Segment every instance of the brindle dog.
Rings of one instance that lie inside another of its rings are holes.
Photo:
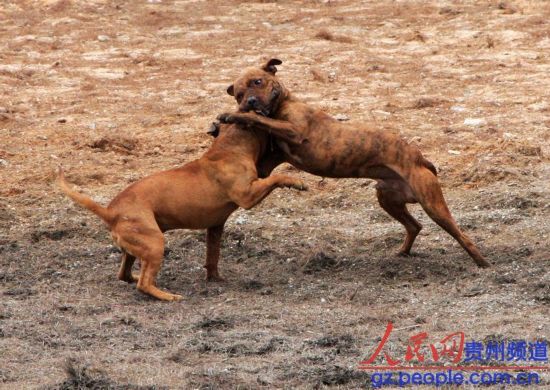
[[[456,239],[480,267],[487,267],[491,264],[483,257],[477,247],[458,227],[447,206],[433,164],[426,160],[416,146],[408,143],[398,136],[384,131],[370,129],[364,125],[339,122],[325,113],[298,100],[284,86],[276,75],[276,65],[283,63],[277,59],[270,59],[263,67],[247,69],[227,90],[228,94],[235,97],[239,105],[239,112],[222,114],[217,118],[222,122],[239,124],[273,134],[277,139],[284,156],[278,160],[272,160],[270,168],[285,160],[298,168],[313,174],[327,177],[342,178],[346,177],[375,179],[379,204],[388,214],[404,225],[407,234],[399,254],[408,255],[415,239],[423,226],[408,212],[406,204],[419,202],[429,217]]]

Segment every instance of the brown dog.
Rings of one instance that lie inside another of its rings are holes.
[[[209,150],[199,159],[186,164],[182,167],[154,174],[132,184],[112,200],[107,208],[101,206],[88,197],[69,188],[61,168],[58,175],[58,182],[62,190],[77,203],[98,215],[108,226],[114,240],[122,250],[122,262],[117,278],[129,283],[136,282],[138,290],[162,300],[180,300],[181,296],[162,291],[156,287],[156,277],[162,263],[164,251],[164,231],[175,229],[207,229],[207,250],[206,267],[208,280],[221,280],[217,267],[220,253],[221,237],[226,220],[239,206],[248,210],[260,202],[277,187],[289,187],[301,190],[307,189],[301,180],[277,173],[264,179],[258,179],[256,166],[261,160],[268,146],[268,136],[264,133],[244,130],[235,125],[221,125],[213,131],[219,131],[219,135]],[[137,256],[141,262],[141,271],[139,277],[132,275],[131,268]]]
[[[227,89],[228,94],[235,97],[239,105],[239,112],[223,114],[217,118],[223,122],[239,124],[271,133],[276,137],[284,155],[282,159],[270,161],[273,167],[284,159],[298,168],[317,175],[336,178],[353,177],[371,178],[377,181],[377,195],[380,206],[390,215],[404,225],[407,233],[406,237],[399,254],[409,254],[414,241],[423,226],[407,211],[406,204],[419,202],[430,217],[458,241],[480,267],[490,266],[475,245],[459,228],[448,210],[433,164],[426,160],[416,146],[409,144],[399,137],[387,132],[368,129],[364,126],[341,123],[320,110],[311,107],[292,96],[275,75],[281,60],[271,59],[262,68],[250,68]]]

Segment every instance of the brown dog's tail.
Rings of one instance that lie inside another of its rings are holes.
[[[108,224],[109,224],[113,221],[114,217],[110,211],[106,208],[100,205],[87,196],[76,191],[70,188],[65,178],[63,169],[60,167],[58,168],[57,183],[63,192],[68,196],[75,202],[82,206],[91,211],[98,216]]]

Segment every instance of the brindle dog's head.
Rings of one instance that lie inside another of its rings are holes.
[[[228,94],[235,97],[239,105],[239,111],[244,112],[254,111],[258,114],[265,116],[271,116],[276,113],[282,100],[288,95],[287,91],[275,75],[277,71],[276,66],[282,64],[282,61],[278,59],[271,59],[260,68],[250,68],[231,85],[227,89]]]

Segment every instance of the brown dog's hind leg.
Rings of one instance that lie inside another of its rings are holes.
[[[162,291],[156,287],[156,279],[162,263],[164,254],[164,238],[160,230],[157,234],[145,237],[144,238],[144,246],[140,253],[134,253],[141,259],[141,270],[139,279],[137,285],[138,290],[161,300],[170,301],[182,300],[182,296]]]
[[[121,265],[118,274],[118,279],[124,281],[128,283],[133,283],[138,281],[139,277],[135,275],[131,272],[133,264],[134,264],[136,257],[130,254],[123,249],[121,259]]]
[[[164,237],[152,215],[150,218],[141,218],[129,219],[131,222],[120,224],[115,227],[116,231],[117,243],[127,252],[140,259],[141,267],[139,278],[137,281],[137,290],[161,300],[170,301],[181,300],[182,296],[169,293],[161,290],[156,287],[156,278],[162,264],[164,253]],[[129,259],[127,258],[128,263],[123,263],[124,273],[129,263]]]
[[[415,239],[423,227],[409,212],[406,207],[406,203],[403,195],[399,192],[391,190],[382,190],[377,188],[377,196],[379,204],[388,214],[401,223],[405,227],[407,234],[404,242],[397,255],[409,255],[410,251]]]
[[[223,225],[219,226],[213,227],[207,229],[207,248],[206,263],[204,267],[206,270],[206,281],[223,281],[224,279],[219,275],[218,268],[218,263],[220,255],[220,251],[221,239],[224,227]]]
[[[460,230],[453,218],[448,208],[438,181],[435,175],[426,168],[422,167],[418,167],[411,171],[408,183],[412,189],[417,199],[431,219],[435,221],[440,226],[459,242],[461,246],[465,249],[479,267],[489,267],[490,263],[483,257],[474,243]]]

